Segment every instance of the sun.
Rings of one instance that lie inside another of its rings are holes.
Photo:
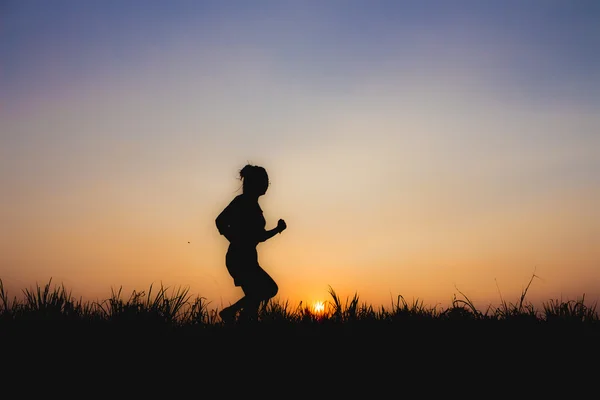
[[[313,309],[316,314],[320,314],[324,312],[325,306],[323,302],[321,301],[316,301],[313,306]]]

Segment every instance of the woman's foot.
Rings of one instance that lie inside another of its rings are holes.
[[[234,310],[231,306],[225,308],[218,313],[220,317],[224,323],[231,323],[235,321],[236,312],[235,308]]]

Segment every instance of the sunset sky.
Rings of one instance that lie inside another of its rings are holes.
[[[240,190],[238,171],[248,162],[266,167],[272,185],[260,200],[269,230],[283,217],[289,229],[258,247],[261,264],[279,284],[278,299],[294,304],[327,299],[330,285],[342,299],[358,294],[362,302],[388,307],[398,297],[446,307],[459,290],[483,308],[501,301],[515,302],[535,272],[527,298],[533,302],[584,297],[591,303],[600,300],[600,1],[375,1],[45,1],[9,0],[0,2],[0,278],[12,296],[37,283],[63,283],[75,296],[93,300],[110,297],[111,288],[146,290],[150,284],[186,288],[219,309],[242,296],[225,269],[226,239],[218,234],[213,220]]]

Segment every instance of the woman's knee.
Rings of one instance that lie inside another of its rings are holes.
[[[260,279],[261,282],[260,285],[263,299],[266,300],[276,296],[278,292],[278,286],[274,280],[267,273],[263,271],[262,277]]]
[[[260,294],[261,300],[265,301],[270,299],[276,296],[278,292],[278,286],[275,282],[271,280],[272,281],[264,282],[262,286],[261,284],[260,290]]]
[[[278,292],[278,286],[274,281],[266,288],[265,293],[265,295],[268,296],[268,299],[272,298],[276,296]]]

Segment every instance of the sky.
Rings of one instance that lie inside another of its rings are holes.
[[[442,308],[465,295],[483,310],[504,301],[516,303],[532,277],[526,299],[539,306],[552,299],[599,301],[600,292],[600,3],[591,0],[473,1],[179,1],[64,1],[0,0],[0,279],[11,297],[37,284],[63,284],[74,296],[92,300],[109,298],[112,290],[122,288],[124,294],[155,287],[184,288],[219,309],[242,296],[225,269],[226,239],[217,232],[214,218],[242,190],[238,172],[247,162],[265,167],[272,185],[260,201],[269,230],[283,217],[287,231],[258,246],[260,263],[279,285],[277,300],[295,304],[330,300],[329,287],[343,300],[358,294],[361,303],[388,308],[400,298]]]

